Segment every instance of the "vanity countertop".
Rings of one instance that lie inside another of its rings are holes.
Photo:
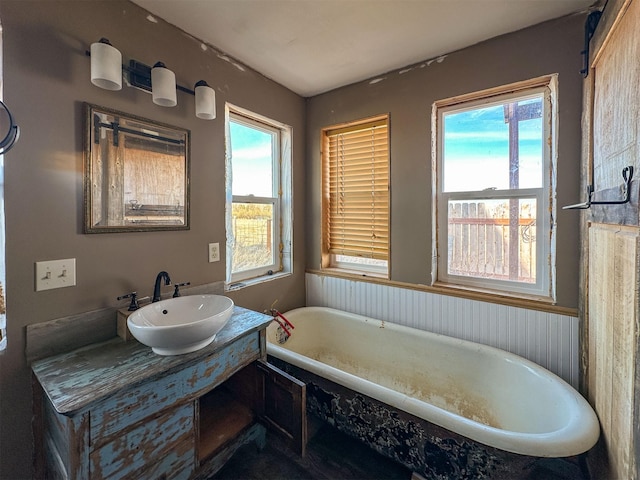
[[[172,356],[161,356],[154,353],[152,349],[134,340],[126,342],[118,338],[36,361],[31,365],[34,374],[57,412],[66,415],[72,415],[90,404],[107,397],[123,389],[199,362],[240,338],[264,328],[272,321],[273,317],[235,305],[232,316],[227,324],[218,334],[213,342],[205,348],[187,354]]]

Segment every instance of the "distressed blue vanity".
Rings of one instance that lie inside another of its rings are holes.
[[[36,477],[80,479],[135,478],[205,478],[217,471],[240,446],[250,441],[264,445],[265,427],[273,427],[287,437],[296,450],[303,454],[306,439],[305,392],[303,384],[266,363],[265,328],[273,318],[236,306],[232,317],[211,345],[193,353],[175,356],[160,356],[136,341],[125,342],[117,338],[32,362],[36,445]]]

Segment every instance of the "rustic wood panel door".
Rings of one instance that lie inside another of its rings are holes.
[[[595,188],[594,200],[616,200],[621,198],[622,169],[632,165],[636,173],[632,186],[631,203],[624,205],[594,205],[585,215],[585,255],[587,280],[581,287],[588,329],[583,339],[588,346],[586,383],[589,399],[598,414],[601,424],[600,450],[593,456],[594,468],[605,471],[608,478],[638,479],[636,446],[639,422],[637,399],[639,391],[637,379],[639,303],[638,296],[640,253],[640,232],[638,226],[638,178],[640,165],[640,0],[613,0],[605,9],[593,43],[595,49],[585,91],[585,122],[592,135],[585,137],[586,155],[583,161],[588,180]]]

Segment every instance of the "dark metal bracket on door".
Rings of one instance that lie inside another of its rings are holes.
[[[597,26],[602,15],[602,12],[596,10],[589,14],[585,23],[585,28],[584,49],[581,53],[583,56],[583,67],[580,72],[582,76],[586,78],[589,72],[589,63],[590,45],[590,41],[594,34]]]
[[[631,183],[633,176],[634,169],[633,166],[627,166],[622,171],[622,175],[624,182],[622,186],[623,199],[615,201],[595,201],[591,199],[594,192],[594,185],[592,184],[587,186],[587,201],[582,203],[562,207],[565,209],[588,209],[593,205],[616,205],[625,204],[630,201],[631,191]]]

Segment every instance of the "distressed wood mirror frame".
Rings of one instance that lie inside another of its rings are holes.
[[[85,103],[84,196],[84,233],[104,233],[179,230],[189,230],[189,213],[190,131],[99,106]]]

